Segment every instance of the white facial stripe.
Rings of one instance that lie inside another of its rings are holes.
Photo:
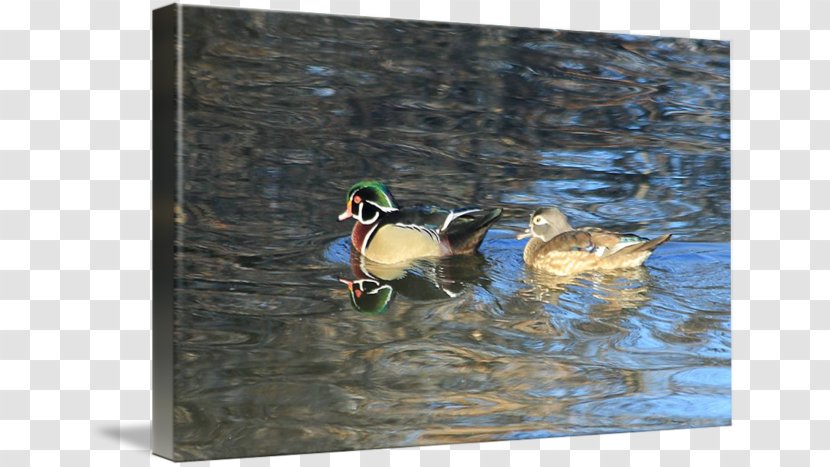
[[[368,292],[368,294],[373,295],[378,293],[382,290],[386,289],[390,290],[394,290],[393,289],[390,285],[386,284],[382,286],[377,288],[370,292]]]
[[[378,204],[372,201],[368,200],[364,200],[364,202],[371,204],[380,210],[384,212],[391,212],[399,210],[396,208],[385,207]],[[389,201],[388,199],[387,197],[387,201]],[[391,202],[388,203],[391,204]]]
[[[376,211],[375,215],[370,219],[362,222],[365,224],[368,225],[375,223],[378,220],[380,213],[379,211]]]
[[[372,279],[361,279],[353,281],[353,284],[357,284],[361,291],[365,291],[364,284],[369,283],[373,284],[374,286],[378,286],[381,284],[377,281]]]
[[[363,207],[365,202],[359,204],[358,213],[355,217],[358,221],[365,225],[369,225],[374,223],[378,220],[380,212],[376,212],[372,218],[367,220],[363,218]]]

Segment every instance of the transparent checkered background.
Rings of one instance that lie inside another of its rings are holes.
[[[135,466],[170,464],[149,454],[151,431],[151,304],[150,300],[151,214],[151,8],[163,4],[157,0],[4,1],[0,7],[0,465]],[[732,427],[221,461],[201,464],[215,466],[429,466],[465,465],[648,466],[773,466],[830,465],[830,36],[830,0],[559,0],[382,0],[245,0],[190,3],[568,29],[728,39],[732,41],[733,249],[733,420]]]

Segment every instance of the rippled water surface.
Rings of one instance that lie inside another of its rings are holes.
[[[730,419],[729,45],[719,42],[287,14],[270,14],[185,7],[183,177],[177,243],[175,431],[178,452],[185,458],[224,457],[525,438],[728,424]],[[417,262],[405,268],[362,269],[347,241],[352,222],[337,223],[348,187],[364,177],[385,180],[401,204],[502,207],[505,214],[487,236],[478,255]],[[595,225],[645,236],[675,233],[641,268],[613,274],[588,273],[566,279],[529,271],[522,263],[523,242],[513,239],[537,206],[558,205],[576,225]],[[352,300],[344,282],[372,277],[373,300]]]

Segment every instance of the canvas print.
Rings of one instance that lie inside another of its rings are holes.
[[[154,432],[156,453],[175,461],[474,442],[725,425],[730,423],[730,209],[729,44],[721,41],[410,21],[174,5],[154,12]]]

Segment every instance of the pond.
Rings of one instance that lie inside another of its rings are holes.
[[[176,446],[183,458],[232,457],[724,425],[730,423],[730,258],[729,45],[723,42],[399,21],[185,7],[182,183],[177,231],[175,429]],[[424,260],[399,268],[363,269],[348,240],[353,221],[338,223],[350,185],[365,178],[384,181],[402,205],[500,207],[504,212],[475,255]],[[525,242],[514,239],[535,208],[557,205],[575,226],[591,225],[649,237],[674,234],[641,268],[560,278],[528,269],[521,259]],[[373,296],[355,300],[345,282],[360,281]]]

